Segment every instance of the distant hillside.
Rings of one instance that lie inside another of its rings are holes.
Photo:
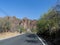
[[[31,31],[36,29],[36,26],[37,20],[31,20],[25,17],[26,18],[20,19],[16,18],[15,16],[11,17],[9,16],[8,16],[1,18],[0,16],[0,32],[5,32],[12,31],[10,32],[19,31],[25,30],[26,32],[28,29],[31,30]]]

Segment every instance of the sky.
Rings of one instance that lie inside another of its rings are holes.
[[[18,18],[22,18],[26,17],[30,19],[38,19],[45,13],[50,9],[56,4],[57,0],[0,0],[0,17],[9,16],[16,16]]]

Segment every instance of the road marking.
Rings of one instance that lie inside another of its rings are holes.
[[[45,44],[41,38],[37,35],[36,35],[43,45],[47,45],[49,44]],[[44,41],[45,41],[45,40],[44,39]]]

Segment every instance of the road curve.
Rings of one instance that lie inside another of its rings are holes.
[[[39,40],[35,34],[27,34],[29,33],[25,34],[11,38],[5,40],[1,40],[0,43],[0,45],[43,45],[41,41]]]

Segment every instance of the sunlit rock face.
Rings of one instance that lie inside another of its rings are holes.
[[[37,21],[35,20],[31,20],[25,17],[25,19],[24,17],[21,21],[21,24],[19,25],[22,25],[24,29],[30,29],[31,31],[32,28],[36,29],[36,25]]]

